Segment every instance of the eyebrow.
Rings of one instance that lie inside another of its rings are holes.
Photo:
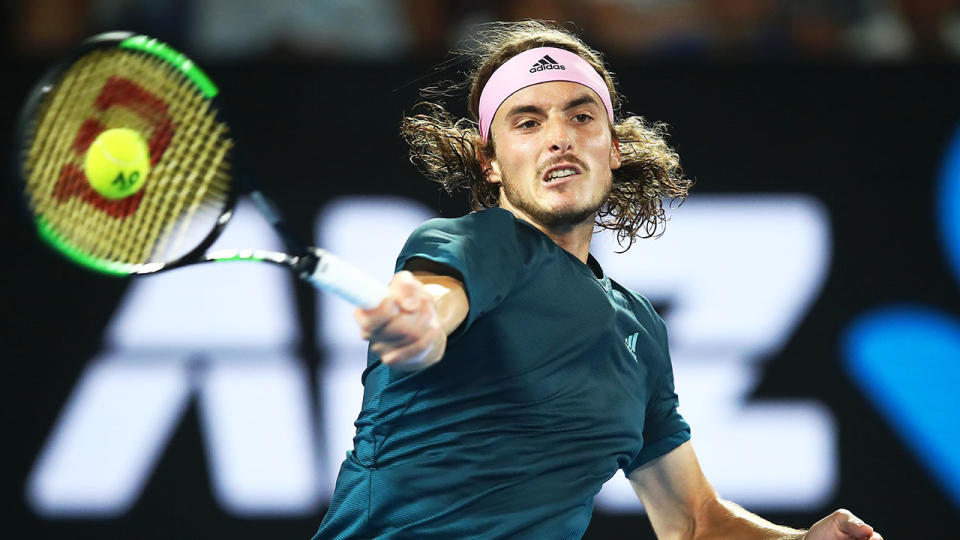
[[[543,109],[535,105],[517,105],[509,110],[506,116],[509,117],[519,114],[531,113],[535,114],[546,115]],[[562,109],[565,111],[572,109],[585,104],[592,104],[599,105],[598,101],[588,93],[585,94],[568,102]]]

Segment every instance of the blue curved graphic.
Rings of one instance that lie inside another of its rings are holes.
[[[939,206],[938,210],[939,224],[941,236],[947,258],[956,279],[960,284],[960,131],[959,129],[948,146],[942,169],[938,197]]]
[[[860,316],[849,327],[843,339],[842,348],[846,369],[862,392],[884,416],[950,497],[956,506],[960,507],[960,372],[960,316],[921,306],[904,305],[883,307]],[[954,276],[960,285],[960,128],[947,146],[939,183],[937,201],[938,224],[946,258]]]
[[[847,332],[843,346],[848,370],[864,395],[872,401],[914,453],[918,456],[956,504],[960,505],[960,410],[960,319],[934,310],[911,306],[883,308],[860,318]]]

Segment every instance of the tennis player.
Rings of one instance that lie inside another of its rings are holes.
[[[804,531],[777,526],[719,497],[702,473],[690,441],[690,428],[678,412],[664,323],[645,298],[608,277],[589,251],[594,226],[615,230],[628,247],[636,237],[655,235],[664,221],[663,198],[684,198],[690,185],[659,127],[634,116],[617,119],[618,95],[599,54],[562,29],[533,21],[495,26],[480,39],[469,104],[477,123],[455,118],[438,103],[426,104],[424,113],[406,119],[402,128],[415,160],[429,177],[451,188],[470,186],[475,212],[461,218],[430,220],[413,232],[399,256],[388,298],[376,309],[356,311],[356,319],[370,344],[364,396],[353,447],[342,464],[331,505],[314,539],[379,538],[451,539],[472,538],[578,539],[586,531],[597,491],[620,469],[628,476],[659,538],[880,539],[880,535],[848,511],[840,509]]]

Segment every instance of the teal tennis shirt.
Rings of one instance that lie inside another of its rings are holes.
[[[470,310],[465,322],[450,337],[443,359],[416,373],[391,370],[371,353],[363,375],[364,397],[352,449],[343,461],[330,507],[314,539],[381,538],[452,539],[480,538],[581,539],[592,514],[593,498],[619,468],[628,473],[690,439],[689,427],[678,412],[665,326],[647,300],[610,279],[591,256],[586,265],[535,228],[496,207],[459,218],[429,220],[411,234],[397,261],[398,272],[411,259],[422,258],[444,265],[465,284]]]

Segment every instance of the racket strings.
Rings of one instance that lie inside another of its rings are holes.
[[[213,208],[204,202],[210,200],[225,200],[228,194],[226,189],[230,183],[219,177],[228,174],[227,153],[231,146],[216,144],[227,136],[225,124],[215,122],[215,117],[208,113],[209,103],[204,100],[190,111],[196,111],[195,118],[187,118],[188,129],[196,132],[185,135],[191,142],[190,146],[183,149],[182,155],[170,156],[184,164],[183,168],[187,173],[186,184],[197,188],[193,194],[185,190],[178,190],[168,193],[168,215],[180,216],[178,222],[182,224],[190,224],[201,209],[207,209],[200,216],[205,224],[211,217],[218,218],[220,207]],[[172,245],[196,245],[190,238],[191,228],[181,225]],[[157,251],[163,253],[167,251],[165,241],[171,235],[163,235],[164,241],[158,244]],[[167,223],[158,219],[157,224]],[[217,165],[223,163],[223,168]]]
[[[109,256],[112,245],[97,240],[110,238],[111,220],[101,220],[102,232],[97,233],[97,215],[85,199],[90,199],[90,188],[84,184],[81,155],[86,149],[77,145],[73,135],[80,132],[81,127],[86,119],[71,110],[76,103],[93,101],[93,84],[90,80],[89,61],[81,61],[63,81],[56,92],[50,94],[49,109],[40,113],[43,120],[38,127],[34,145],[28,154],[27,167],[31,172],[28,178],[27,189],[36,214],[49,220],[52,227],[82,249],[89,250],[93,255]]]
[[[174,66],[147,54],[123,50],[106,50],[89,53],[73,64],[55,84],[38,112],[32,139],[25,158],[26,190],[32,211],[49,227],[56,239],[93,258],[135,265],[173,260],[193,248],[208,233],[226,205],[230,193],[229,152],[232,146],[225,123],[218,121],[209,101]],[[82,170],[86,149],[100,131],[121,126],[139,131],[149,143],[153,165],[142,190],[124,199],[110,202],[91,189]]]

